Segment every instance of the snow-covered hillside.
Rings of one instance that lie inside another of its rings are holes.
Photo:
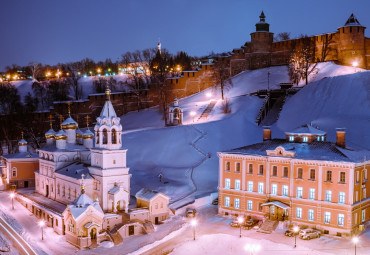
[[[217,152],[251,144],[262,141],[262,128],[255,123],[255,118],[263,101],[257,97],[246,95],[252,92],[267,88],[267,72],[270,72],[270,88],[278,88],[280,82],[288,82],[287,68],[282,66],[243,72],[233,78],[233,87],[226,92],[226,96],[230,99],[232,106],[232,113],[225,115],[221,111],[220,91],[216,92],[211,88],[192,96],[180,100],[180,106],[184,108],[185,125],[177,127],[165,127],[156,107],[139,112],[133,112],[122,116],[122,123],[125,130],[123,137],[124,146],[128,149],[128,164],[131,168],[133,193],[143,186],[164,192],[172,197],[172,202],[191,194],[190,199],[203,194],[217,191],[218,179],[218,161]],[[370,72],[363,72],[352,75],[346,75],[354,72],[353,68],[336,65],[332,63],[322,63],[317,66],[320,72],[310,80],[317,81],[310,84],[288,100],[282,111],[280,119],[273,127],[273,137],[283,137],[283,131],[311,122],[328,131],[328,140],[335,141],[335,127],[347,126],[348,130],[348,145],[359,144],[364,148],[370,149],[370,136],[365,134],[370,127],[369,91],[370,87],[369,76]],[[211,100],[205,96],[210,92],[214,93],[212,97],[218,101],[210,116],[205,120],[196,120]],[[189,111],[197,111],[194,124]],[[161,172],[165,179],[160,184],[158,176]]]

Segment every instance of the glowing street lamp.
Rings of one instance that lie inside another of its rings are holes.
[[[191,225],[193,228],[193,240],[195,240],[195,228],[197,224],[197,220],[196,219],[192,219],[191,221]]]
[[[258,244],[248,244],[244,246],[244,248],[245,250],[250,252],[250,255],[256,254],[261,248],[262,247]]]
[[[356,61],[355,60],[352,64],[352,65],[354,68],[354,72],[356,72],[356,69],[358,65],[358,62]]]
[[[12,200],[12,210],[14,210],[14,201],[15,193],[13,192],[11,193],[9,194],[11,195],[9,195]]]
[[[98,68],[97,71],[100,75],[101,72],[101,68]]]
[[[43,237],[43,228],[45,224],[44,220],[40,220],[42,221],[38,221],[40,222],[38,223],[41,228],[42,236],[42,240],[44,240]]]
[[[293,229],[294,234],[295,238],[295,241],[294,248],[296,248],[296,240],[299,229],[298,226],[295,226]]]
[[[356,251],[357,252],[356,250],[358,241],[359,243],[359,238],[356,236],[352,238],[352,242],[354,243],[355,249],[355,255],[356,255]]]
[[[191,111],[190,114],[190,115],[193,119],[193,123],[194,122],[194,118],[196,114],[196,112],[195,111]]]
[[[242,235],[241,234],[242,225],[244,221],[244,218],[242,217],[238,217],[238,221],[240,228],[240,239]]]
[[[207,91],[206,96],[207,98],[211,98],[212,97],[212,93],[208,92]]]

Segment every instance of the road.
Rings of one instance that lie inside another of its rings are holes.
[[[33,249],[17,232],[1,217],[0,218],[0,230],[3,234],[7,236],[9,240],[12,240],[13,244],[13,246],[17,248],[19,254],[31,255],[35,255],[37,254]]]

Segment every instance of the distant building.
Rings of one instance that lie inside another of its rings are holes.
[[[333,61],[339,64],[351,66],[356,62],[359,68],[370,69],[370,38],[365,37],[365,28],[352,13],[343,26],[339,27],[336,32],[317,35],[309,37],[313,45],[314,53],[313,51],[314,58],[313,62],[328,61]],[[239,48],[234,49],[225,57],[230,61],[231,73],[234,75],[244,70],[262,68],[270,66],[284,65],[288,64],[292,49],[302,43],[302,39],[293,39],[274,42],[274,33],[270,32],[270,25],[266,21],[266,15],[262,12],[260,16],[260,20],[256,25],[256,31],[251,33],[251,41],[249,41]],[[323,50],[327,53],[325,59],[321,59]]]
[[[182,125],[183,123],[183,111],[181,107],[179,107],[179,102],[177,98],[175,98],[172,107],[169,107],[168,112],[168,125],[173,126]]]
[[[218,153],[219,159],[219,215],[244,215],[262,219],[266,217],[270,219],[303,225],[307,225],[328,231],[332,234],[349,234],[363,228],[370,219],[370,184],[368,180],[368,173],[370,169],[370,152],[351,149],[345,146],[345,129],[337,129],[337,143],[326,142],[326,133],[310,125],[306,125],[286,133],[286,139],[271,139],[271,131],[269,127],[264,128],[263,142]]]
[[[170,198],[164,194],[159,192],[150,190],[143,188],[136,193],[137,205],[138,208],[144,208],[148,209],[149,213],[149,218],[148,220],[158,225],[160,221],[163,221],[169,218],[169,208],[168,206]]]

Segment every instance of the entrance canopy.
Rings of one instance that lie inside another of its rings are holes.
[[[289,206],[281,202],[277,201],[270,201],[272,202],[268,202],[261,205],[262,206],[268,206],[272,205],[276,206],[285,210],[286,209],[290,208]]]

